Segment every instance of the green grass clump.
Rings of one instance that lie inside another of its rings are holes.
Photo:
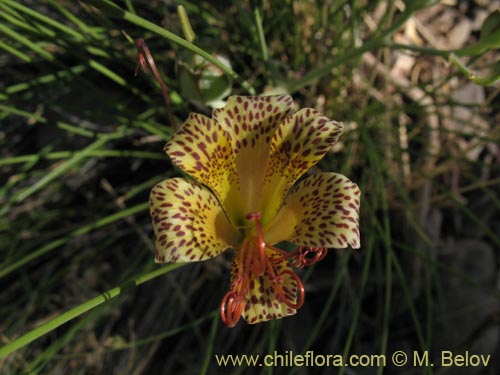
[[[391,354],[396,350],[428,352],[436,359],[440,350],[473,350],[489,353],[496,347],[490,345],[500,298],[496,284],[500,238],[498,87],[498,46],[469,47],[482,41],[478,32],[471,33],[468,48],[453,50],[401,42],[401,37],[418,15],[436,6],[427,1],[390,2],[384,1],[232,1],[228,2],[164,1],[0,1],[0,243],[0,372],[7,374],[96,374],[292,373],[313,374],[319,368],[218,367],[213,356],[230,353],[259,354],[314,351],[318,354]],[[229,256],[198,264],[157,266],[153,262],[153,237],[147,202],[149,192],[156,182],[178,174],[161,150],[173,133],[157,82],[147,75],[134,76],[137,55],[134,40],[145,38],[169,89],[175,121],[180,125],[190,112],[211,113],[199,92],[190,94],[180,79],[183,63],[197,55],[210,63],[232,94],[289,93],[300,107],[311,106],[347,126],[341,141],[317,167],[344,174],[359,184],[362,192],[361,250],[331,250],[326,260],[303,272],[307,301],[296,316],[254,326],[239,324],[232,330],[219,323],[218,306],[229,284]],[[416,58],[413,75],[396,74],[391,68],[400,55]],[[391,367],[337,368],[338,373],[399,373]],[[183,5],[195,36],[185,40],[176,5]],[[454,92],[465,87],[484,95],[478,102],[467,101]],[[415,369],[405,367],[408,373],[442,373],[440,366]],[[470,80],[490,86],[475,86]]]

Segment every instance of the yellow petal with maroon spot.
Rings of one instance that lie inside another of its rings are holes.
[[[262,206],[259,210],[264,213],[262,220],[263,225],[273,219],[283,202],[287,193],[296,180],[302,176],[305,172],[323,158],[324,156],[338,140],[343,131],[343,125],[324,116],[314,109],[306,108],[286,118],[276,132],[272,140],[270,159],[264,183]]]
[[[358,186],[343,175],[332,173],[320,173],[306,178],[291,190],[285,201],[284,205],[274,220],[264,230],[264,238],[270,243],[275,243],[286,240],[301,245],[319,247],[344,248],[349,245],[353,248],[360,248],[359,220],[360,192]]]
[[[175,165],[198,181],[209,187],[219,200],[225,209],[230,219],[235,216],[235,205],[239,196],[233,191],[239,189],[234,163],[234,158],[229,139],[225,132],[217,122],[203,115],[191,113],[180,129],[165,146],[164,149]],[[235,197],[231,202],[230,192],[233,188],[231,196]]]
[[[249,282],[249,288],[248,293],[245,299],[245,305],[242,315],[248,324],[253,324],[273,319],[276,319],[295,314],[297,310],[288,306],[278,298],[272,281],[267,271],[263,276],[252,276]],[[278,275],[284,271],[293,272],[287,260],[283,259],[283,256],[276,251],[268,248],[266,250],[267,260],[272,262],[275,273]],[[297,300],[297,283],[290,275],[284,274],[281,278],[280,286],[289,301],[294,305]],[[238,272],[238,265],[235,257],[232,263],[231,272],[231,281],[235,282]]]
[[[241,221],[244,219],[243,215],[257,211],[261,196],[261,191],[270,152],[271,141],[277,128],[293,108],[293,99],[289,96],[281,95],[279,96],[230,96],[224,108],[213,110],[213,117],[228,134],[234,154],[236,169],[238,173],[241,193],[240,199]]]
[[[171,262],[182,262],[206,260],[215,257],[228,248],[236,246],[238,239],[238,234],[229,223],[222,208],[213,194],[203,185],[180,178],[174,178],[160,182],[152,189],[149,202],[155,236],[155,259],[156,263]]]

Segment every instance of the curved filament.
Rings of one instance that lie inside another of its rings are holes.
[[[223,298],[220,307],[220,316],[225,325],[231,328],[235,326],[239,320],[241,316],[244,306],[244,302],[237,294],[234,290],[230,290],[232,291],[227,292]]]
[[[292,261],[294,265],[298,268],[302,268],[306,266],[309,266],[320,261],[326,257],[328,250],[327,248],[319,247],[310,247],[300,246],[296,251],[293,256],[293,260]]]
[[[273,282],[275,290],[280,299],[284,303],[289,307],[293,309],[299,309],[303,305],[305,298],[305,293],[303,285],[299,277],[295,273],[290,270],[283,270]],[[299,295],[295,303],[289,299],[287,297],[282,289],[280,284],[283,280],[283,275],[289,274],[296,282]]]

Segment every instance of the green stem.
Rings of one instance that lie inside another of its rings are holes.
[[[45,50],[39,45],[33,42],[27,37],[8,27],[1,23],[0,24],[0,32],[5,34],[9,37],[28,48],[44,58],[49,61],[54,61],[54,56],[50,53]]]
[[[77,76],[84,72],[87,68],[85,65],[81,64],[72,67],[61,70],[55,73],[52,73],[40,76],[28,82],[17,83],[4,89],[4,93],[8,95],[32,89],[34,87],[39,85],[43,85],[53,83],[59,80],[65,80],[70,78],[73,76]],[[8,98],[4,95],[0,97],[0,98],[4,99]]]
[[[32,60],[28,55],[0,40],[0,48],[24,61],[25,62],[30,63],[33,61]],[[6,95],[0,94],[0,99],[2,100],[6,99]]]
[[[84,37],[79,33],[71,28],[67,26],[62,23],[55,20],[50,17],[45,15],[19,3],[20,2],[9,0],[2,0],[5,2],[11,7],[19,11],[52,27],[64,33],[73,37],[77,41],[83,41]]]
[[[353,252],[345,252],[341,257],[339,269],[340,269],[332,280],[332,286],[330,290],[330,293],[325,302],[322,310],[318,318],[314,328],[310,334],[306,343],[302,349],[303,354],[310,349],[320,333],[323,329],[324,324],[331,313],[331,308],[336,297],[345,278],[348,271],[347,267],[350,258]]]
[[[360,315],[362,310],[362,304],[365,299],[363,298],[364,296],[365,289],[368,279],[368,275],[370,272],[370,268],[374,245],[374,241],[373,237],[370,237],[364,261],[364,265],[361,278],[361,282],[359,290],[359,298],[356,299],[356,303],[352,315],[351,322],[348,333],[347,338],[344,345],[343,356],[345,358],[347,358],[351,348],[356,332],[359,320]],[[338,374],[340,375],[344,374],[345,367],[340,367]]]
[[[33,341],[50,332],[70,321],[106,302],[117,297],[127,290],[170,272],[184,265],[183,263],[178,263],[169,265],[143,275],[134,277],[131,280],[109,290],[79,305],[56,317],[0,348],[0,358],[5,357],[11,353],[27,345]]]
[[[17,109],[17,108],[12,107],[0,104],[0,109],[1,113],[6,114],[11,114],[15,115],[29,119],[32,119],[42,123],[46,123],[47,120],[44,117],[37,114]]]
[[[264,62],[268,60],[268,51],[263,28],[262,24],[262,20],[259,9],[257,7],[254,11],[255,21],[256,23],[258,36],[261,49]]]
[[[207,346],[205,353],[205,356],[202,367],[200,371],[200,375],[206,375],[209,368],[211,358],[212,358],[213,349],[214,343],[216,336],[218,324],[220,317],[219,319],[218,313],[213,319],[211,329]]]

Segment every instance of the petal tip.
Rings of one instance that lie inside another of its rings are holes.
[[[350,245],[352,248],[352,249],[356,250],[361,248],[361,246],[360,241],[351,241]]]

